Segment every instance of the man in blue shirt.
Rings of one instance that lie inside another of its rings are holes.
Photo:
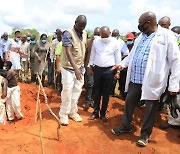
[[[125,103],[124,113],[121,126],[111,130],[114,135],[119,135],[125,133],[132,132],[131,124],[134,110],[136,106],[140,100],[145,100],[145,108],[144,121],[141,129],[140,138],[137,143],[140,146],[146,146],[149,138],[152,132],[155,116],[155,112],[157,108],[160,97],[166,88],[168,79],[169,71],[171,72],[168,89],[170,95],[176,95],[179,90],[179,79],[180,55],[178,47],[174,36],[172,32],[157,25],[156,15],[151,12],[146,12],[141,15],[139,19],[139,23],[138,27],[142,34],[137,38],[129,56],[122,61],[120,69],[128,67],[126,82],[126,87],[127,95]]]

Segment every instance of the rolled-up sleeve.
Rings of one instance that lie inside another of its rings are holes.
[[[66,47],[71,46],[73,46],[72,41],[72,36],[68,31],[64,31],[63,35],[62,36],[62,46]]]

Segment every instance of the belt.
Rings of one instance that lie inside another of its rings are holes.
[[[101,69],[108,69],[113,67],[114,66],[104,67],[100,67],[96,65],[94,67]]]

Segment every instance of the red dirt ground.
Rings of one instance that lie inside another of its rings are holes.
[[[130,134],[126,134],[119,136],[115,136],[111,134],[110,129],[117,126],[121,124],[122,116],[123,112],[124,102],[117,98],[111,98],[109,104],[107,115],[109,119],[108,123],[105,124],[98,120],[92,121],[87,120],[91,114],[93,110],[91,109],[87,112],[83,111],[84,103],[84,90],[79,101],[79,114],[83,117],[83,122],[77,123],[71,120],[69,126],[65,127],[61,127],[60,131],[60,140],[58,141],[56,140],[57,136],[56,131],[57,123],[52,116],[51,116],[44,103],[42,94],[40,97],[41,101],[43,121],[42,128],[44,149],[46,154],[70,154],[113,154],[130,153],[147,154],[152,153],[161,154],[159,153],[168,154],[178,154],[180,150],[180,130],[168,129],[170,130],[164,131],[160,130],[159,127],[160,123],[165,122],[166,118],[166,115],[157,113],[155,125],[153,132],[150,138],[150,141],[146,148],[141,148],[136,146],[136,142],[138,138],[140,131],[140,125],[142,124],[143,114],[143,108],[137,108],[133,119],[134,131]],[[5,154],[36,154],[41,153],[41,147],[39,133],[39,119],[36,124],[34,121],[35,114],[36,100],[38,87],[32,84],[23,84],[19,83],[21,90],[21,102],[22,110],[24,115],[24,119],[19,121],[16,120],[15,122],[11,124],[7,123],[5,126],[1,124],[0,127],[0,153]],[[58,93],[54,90],[49,88],[45,88],[48,98],[49,104],[55,114],[58,115],[59,110],[60,106],[60,97]]]

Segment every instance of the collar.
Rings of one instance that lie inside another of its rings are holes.
[[[75,26],[74,24],[74,28],[75,32],[79,35],[77,36],[82,36],[83,32],[78,32],[78,31]]]

